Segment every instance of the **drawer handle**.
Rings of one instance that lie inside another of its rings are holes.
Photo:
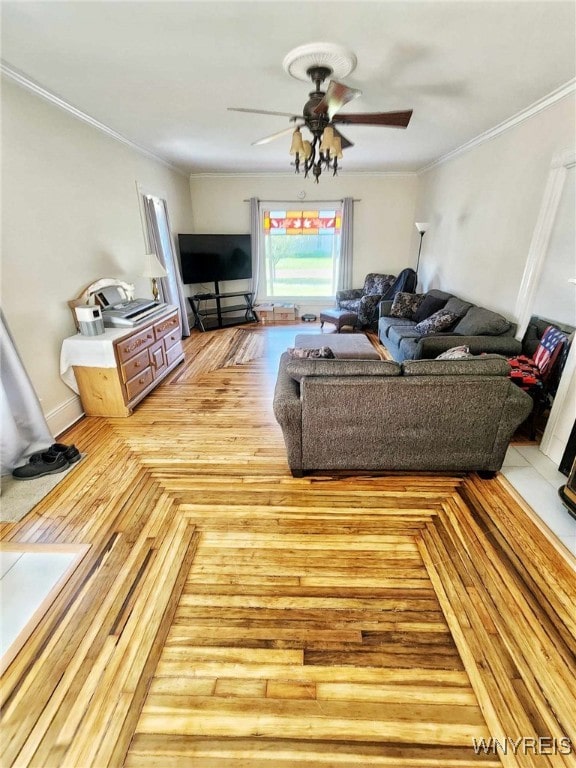
[[[142,384],[143,383],[145,382],[145,378],[140,378],[138,383]]]
[[[134,365],[137,368],[141,367],[141,364],[139,362],[135,362]]]

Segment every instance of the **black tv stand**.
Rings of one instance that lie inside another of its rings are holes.
[[[199,328],[202,332],[215,328],[223,328],[257,321],[257,317],[254,311],[253,304],[254,293],[250,291],[226,292],[221,294],[218,281],[214,281],[215,291],[211,293],[203,293],[195,294],[189,298],[194,317],[194,326]],[[222,304],[222,299],[240,298],[241,296],[245,303]],[[202,302],[215,302],[209,306]]]

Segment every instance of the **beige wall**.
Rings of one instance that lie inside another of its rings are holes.
[[[575,99],[572,95],[492,139],[421,174],[418,200],[416,209],[417,220],[430,221],[431,227],[424,237],[420,274],[425,287],[440,287],[501,312],[513,319],[519,287],[553,157],[574,146],[575,124]]]
[[[424,239],[420,274],[423,287],[441,287],[512,317],[552,158],[573,145],[575,109],[574,97],[569,97],[489,141],[421,174],[342,175],[322,178],[319,186],[301,176],[198,176],[187,179],[8,81],[3,83],[2,167],[2,306],[20,352],[48,416],[63,410],[76,398],[60,380],[58,364],[61,340],[75,331],[67,302],[91,281],[104,276],[120,277],[136,284],[138,295],[150,295],[147,281],[139,277],[145,248],[136,184],[167,197],[173,232],[249,232],[249,197],[265,200],[297,200],[299,191],[307,193],[303,204],[351,196],[360,200],[355,206],[354,285],[360,285],[369,271],[398,272],[406,266],[415,266],[419,239],[413,221],[428,220],[432,224]]]
[[[88,284],[101,277],[118,277],[136,284],[137,294],[150,296],[149,281],[138,277],[144,266],[145,243],[136,186],[139,182],[149,191],[166,194],[174,232],[190,228],[191,217],[188,179],[99,131],[9,81],[4,81],[2,89],[2,307],[21,356],[52,427],[70,420],[66,414],[78,411],[77,398],[59,378],[59,356],[62,339],[76,332],[68,303]]]
[[[417,254],[411,244],[415,200],[418,180],[416,174],[348,175],[343,170],[338,177],[322,176],[318,185],[312,180],[294,174],[283,176],[192,176],[190,182],[193,216],[194,232],[250,232],[249,203],[244,201],[252,197],[273,201],[297,201],[299,191],[307,193],[302,204],[308,207],[315,201],[337,200],[347,196],[357,199],[354,212],[354,259],[353,282],[355,287],[361,286],[367,273],[372,271],[396,274],[408,266],[414,266]]]

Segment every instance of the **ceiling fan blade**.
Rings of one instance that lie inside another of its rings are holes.
[[[274,111],[259,110],[255,109],[243,108],[226,108],[230,111],[235,111],[247,113],[270,115],[282,116],[289,117],[294,119],[303,117],[301,115],[296,115],[293,113]]]
[[[378,113],[352,114],[347,114],[335,115],[332,119],[333,123],[346,124],[353,124],[382,126],[404,128],[408,126],[412,114],[412,110],[403,111]]]
[[[298,125],[293,125],[289,127],[270,135],[253,142],[252,141],[252,145],[261,145],[266,144],[282,136],[286,135],[295,131],[296,127],[301,127]]]
[[[351,88],[341,83],[334,81],[330,81],[326,92],[323,99],[319,103],[313,110],[316,114],[326,113],[330,119],[347,103],[361,95],[361,90]]]
[[[354,144],[344,136],[332,125],[333,131],[336,136],[340,137],[341,143],[341,147],[343,150],[348,148],[354,146]]]

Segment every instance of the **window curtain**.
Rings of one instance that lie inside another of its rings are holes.
[[[0,311],[0,356],[2,365],[0,371],[1,423],[1,475],[9,474],[26,457],[35,452],[49,448],[54,441],[34,389],[17,351],[1,310]]]
[[[149,195],[143,195],[144,207],[146,218],[150,250],[155,253],[158,259],[169,275],[158,280],[159,292],[162,301],[179,307],[182,331],[183,336],[189,336],[190,334],[185,296],[176,257],[173,247],[166,200]]]
[[[252,277],[251,288],[255,302],[257,299],[260,279],[261,259],[260,214],[260,204],[258,199],[254,197],[250,199],[250,225],[251,237],[252,259]]]
[[[354,203],[353,198],[343,198],[342,209],[341,244],[340,255],[338,261],[336,275],[336,290],[349,290],[352,286],[353,246],[353,223]]]

